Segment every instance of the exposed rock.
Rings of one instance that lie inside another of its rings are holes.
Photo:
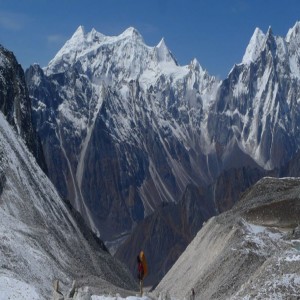
[[[21,66],[17,61],[13,53],[4,48],[0,44],[0,109],[5,116],[10,125],[12,125],[16,131],[24,140],[27,146],[32,153],[43,170],[47,172],[47,167],[45,162],[40,139],[36,132],[32,122],[32,108],[25,80],[24,72]]]
[[[57,281],[56,279],[53,284],[53,296],[52,300],[64,300],[64,296],[60,290],[59,283],[58,279]]]
[[[67,295],[67,298],[73,298],[75,294],[76,288],[76,280],[74,280],[72,284],[72,286]]]
[[[271,297],[275,299],[292,299],[297,296],[300,286],[300,263],[299,240],[294,236],[298,231],[297,223],[300,223],[299,204],[300,180],[289,178],[284,179],[264,178],[246,192],[240,202],[231,210],[209,220],[157,287],[155,292],[168,291],[174,298],[182,298],[188,295],[192,287],[196,293],[196,299],[243,299],[250,296],[251,299],[266,299]]]

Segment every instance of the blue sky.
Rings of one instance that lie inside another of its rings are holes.
[[[188,64],[195,57],[210,74],[224,79],[233,65],[240,62],[250,39],[256,27],[261,28],[265,33],[270,25],[275,35],[285,36],[287,32],[300,18],[300,0],[150,0],[47,0],[0,0],[0,44],[13,51],[25,70],[31,63],[38,63],[43,67],[50,61],[68,38],[70,38],[79,25],[83,25],[88,32],[93,28],[106,35],[118,35],[130,26],[135,27],[142,35],[146,44],[153,47],[164,37],[167,45],[177,59],[180,65]]]

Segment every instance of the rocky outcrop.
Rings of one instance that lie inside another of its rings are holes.
[[[299,197],[300,185],[300,180],[289,178],[284,179],[264,178],[247,191],[233,209],[209,220],[157,287],[156,292],[168,291],[172,297],[182,298],[190,293],[190,289],[194,288],[196,293],[196,299],[242,299],[247,296],[253,298],[290,298],[297,297],[300,283],[299,227],[300,217],[299,213],[300,201]]]
[[[17,61],[13,53],[0,46],[0,110],[5,116],[9,123],[24,140],[27,146],[33,154],[44,171],[47,171],[47,167],[45,163],[40,139],[36,132],[32,122],[32,108],[25,80],[24,72],[21,66]]]

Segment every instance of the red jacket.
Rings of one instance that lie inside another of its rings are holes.
[[[138,277],[141,281],[143,279],[144,275],[144,271],[142,262],[139,262],[138,265]]]

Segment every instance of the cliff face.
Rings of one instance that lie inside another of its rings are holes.
[[[28,145],[32,147],[33,141],[33,131],[31,121],[31,104],[29,99],[23,71],[21,67],[17,62],[12,52],[10,52],[2,47],[1,46],[0,51],[1,62],[0,65],[1,76],[0,85],[0,102],[1,110],[6,117],[7,120],[24,139]]]
[[[0,46],[0,109],[9,123],[24,140],[26,144],[44,171],[47,171],[47,167],[45,163],[40,139],[36,132],[32,122],[32,111],[31,102],[28,93],[23,69],[18,63],[13,53]]]

